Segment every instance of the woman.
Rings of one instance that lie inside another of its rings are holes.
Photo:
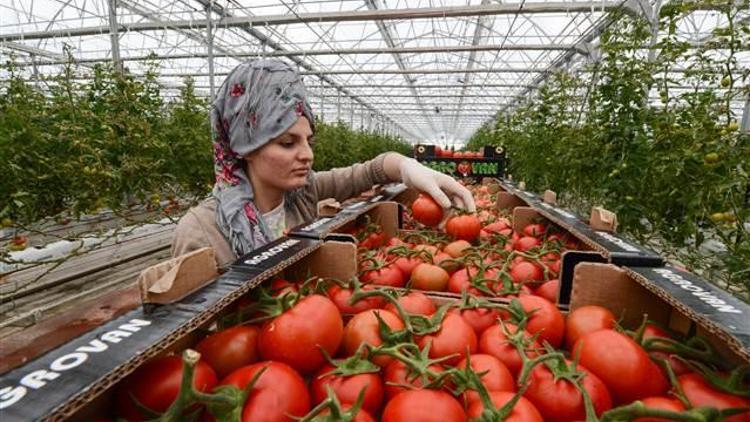
[[[214,151],[216,181],[211,198],[192,208],[180,220],[174,234],[172,249],[174,257],[205,246],[214,247],[218,266],[224,267],[243,255],[281,236],[286,229],[317,218],[317,201],[331,197],[342,201],[369,189],[376,184],[402,181],[408,186],[430,195],[444,208],[450,207],[449,195],[456,205],[474,212],[474,204],[470,192],[452,178],[429,169],[397,153],[384,153],[365,163],[318,173],[312,172],[314,119],[301,78],[291,66],[280,60],[255,60],[241,64],[232,71],[218,91],[212,110],[212,124],[215,130]]]

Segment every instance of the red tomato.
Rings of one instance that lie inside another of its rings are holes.
[[[608,388],[616,404],[622,404],[631,402],[645,396],[643,386],[648,382],[648,378],[652,373],[651,361],[643,348],[627,336],[612,330],[600,330],[583,335],[575,344],[573,354],[580,353],[579,363],[602,380]]]
[[[653,338],[665,338],[672,339],[673,337],[667,332],[661,328],[657,325],[651,323],[647,323],[645,328],[643,332],[643,340],[647,340]]]
[[[288,292],[298,292],[298,287],[295,283],[282,279],[278,278],[273,280],[270,286],[271,291],[273,296],[280,296]]]
[[[522,396],[514,406],[512,411],[504,420],[504,422],[544,422],[544,420],[533,404]],[[515,393],[500,391],[489,392],[490,398],[494,406],[498,409],[513,399]],[[484,410],[484,406],[481,400],[477,400],[470,403],[467,414],[471,418],[476,418],[480,416]]]
[[[540,264],[545,267],[551,272],[553,276],[557,276],[559,273],[561,264],[560,262],[560,258],[559,254],[552,252],[543,255],[540,259]]]
[[[382,246],[388,241],[386,233],[381,232],[374,232],[367,235],[364,239],[359,242],[359,247],[367,249],[374,249]]]
[[[314,404],[318,404],[327,398],[327,391],[326,386],[330,386],[336,396],[342,404],[354,404],[357,400],[359,393],[364,390],[364,400],[362,406],[363,409],[371,413],[375,414],[379,411],[383,400],[384,390],[383,382],[377,373],[364,373],[346,377],[339,375],[325,375],[335,368],[330,365],[325,365],[312,380],[310,387]]]
[[[521,261],[511,266],[510,275],[515,283],[522,283],[544,281],[544,274],[542,269],[537,265],[528,261]]]
[[[562,343],[565,330],[565,322],[561,313],[553,303],[543,298],[532,295],[520,295],[518,299],[525,311],[531,314],[525,329],[532,334],[539,334],[539,339],[546,341],[556,348],[559,348]]]
[[[325,361],[324,357],[320,350],[321,347],[330,355],[334,355],[342,341],[343,333],[343,323],[341,315],[335,304],[327,297],[320,295],[312,295],[304,298],[284,313],[264,323],[258,342],[258,346],[261,356],[267,360],[276,360],[288,364],[300,372],[309,373],[318,369]]]
[[[563,422],[586,419],[585,409],[583,396],[575,385],[570,381],[563,379],[556,380],[550,368],[545,364],[541,364],[534,367],[531,373],[528,383],[528,388],[523,395],[534,404],[546,421]],[[603,382],[593,374],[578,366],[577,370],[585,372],[585,376],[581,380],[582,386],[591,398],[597,417],[612,407],[612,400],[609,392]]]
[[[408,386],[418,389],[434,380],[432,379],[422,379],[422,377],[411,371],[409,367],[399,360],[392,360],[385,368],[383,375],[383,379],[385,386],[385,391],[386,401],[390,401],[394,397],[403,392],[412,390]],[[429,365],[429,369],[436,374],[443,372],[444,368],[440,365]]]
[[[547,281],[542,284],[534,290],[533,294],[544,298],[548,300],[553,303],[557,303],[560,284],[559,279],[553,279],[548,281]]]
[[[523,232],[525,236],[538,237],[542,236],[546,232],[547,228],[544,224],[530,224],[523,228]]]
[[[409,314],[413,314],[429,316],[435,313],[436,307],[432,300],[427,296],[425,294],[418,291],[412,291],[407,294],[399,297],[397,301],[403,309],[403,310]],[[395,314],[398,315],[398,312],[396,308],[392,303],[389,303],[383,308]]]
[[[565,342],[567,350],[571,350],[576,341],[585,334],[603,329],[613,329],[616,319],[613,313],[608,309],[601,306],[593,305],[589,305],[574,309],[568,315],[566,321],[566,335]]]
[[[375,285],[393,287],[403,287],[406,285],[406,281],[402,272],[395,264],[390,264],[380,269],[367,272],[361,277],[362,283],[369,283]]]
[[[477,349],[477,337],[473,329],[456,313],[448,313],[442,321],[440,329],[435,333],[430,334],[417,338],[416,341],[421,350],[430,342],[429,357],[434,358],[445,357],[451,355],[455,355],[454,357],[445,361],[448,364],[454,364],[458,362],[468,353],[474,353]]]
[[[439,250],[436,246],[432,245],[424,244],[416,244],[413,249],[417,251],[424,251],[423,254],[428,254],[431,256],[433,256],[439,252]]]
[[[464,240],[457,240],[446,245],[442,250],[453,258],[458,258],[462,256],[466,253],[466,249],[471,247],[472,245],[468,242]]]
[[[402,273],[405,281],[408,281],[410,278],[414,268],[418,265],[423,262],[422,260],[417,257],[409,257],[411,258],[403,257],[399,257],[395,259],[394,264]]]
[[[421,422],[463,422],[467,420],[466,415],[460,403],[451,395],[443,391],[427,390],[414,390],[401,393],[388,402],[383,412],[381,422],[404,422],[408,421]]]
[[[480,308],[468,309],[457,311],[463,320],[474,330],[478,337],[488,328],[496,324],[500,313],[495,309],[489,308]]]
[[[377,309],[381,308],[385,305],[386,299],[382,297],[374,296],[361,299],[353,304],[349,303],[352,296],[352,289],[339,286],[334,284],[327,292],[328,297],[330,298],[342,314],[354,314],[371,309]],[[364,285],[361,290],[373,290],[376,288],[372,285]]]
[[[649,359],[650,367],[650,373],[646,381],[642,387],[642,396],[658,396],[665,395],[670,388],[670,384],[668,380],[667,375],[657,363]]]
[[[252,326],[238,325],[215,333],[208,336],[199,342],[195,348],[201,355],[201,359],[206,362],[215,370],[218,377],[223,377],[238,368],[256,362],[258,358],[257,341],[260,331],[258,327]]]
[[[293,369],[284,363],[272,361],[265,361],[241,368],[233,372],[221,381],[221,385],[232,385],[243,390],[247,385],[260,370],[266,368],[253,387],[243,408],[242,417],[242,422],[295,422],[294,416],[303,416],[310,411],[310,397],[303,378]]]
[[[681,401],[675,398],[661,397],[649,397],[641,400],[646,407],[654,409],[665,410],[676,412],[683,412],[685,408]],[[658,418],[638,418],[633,421],[636,422],[668,422],[668,419]]]
[[[510,236],[512,232],[512,224],[508,219],[504,218],[500,218],[493,222],[485,226],[484,226],[483,230],[493,233],[498,233],[502,234],[506,236]]]
[[[346,356],[352,356],[363,342],[374,346],[380,346],[383,342],[380,336],[379,323],[376,314],[394,331],[399,331],[404,329],[404,325],[401,319],[397,315],[385,310],[370,310],[357,314],[349,321],[344,329],[343,348],[345,352]],[[382,367],[386,365],[392,358],[385,356],[374,356],[372,361]]]
[[[678,381],[689,402],[695,407],[700,407],[705,406],[720,409],[739,407],[746,407],[750,406],[750,401],[741,397],[722,392],[715,389],[704,380],[702,376],[696,373],[690,373],[678,377]],[[724,419],[727,422],[750,422],[750,411]]]
[[[481,229],[481,225],[478,218],[474,215],[461,215],[449,218],[446,223],[445,228],[446,233],[447,233],[455,239],[465,240],[471,242],[478,238]]]
[[[144,418],[133,401],[134,399],[147,408],[157,413],[164,413],[176,399],[180,391],[183,363],[181,356],[166,356],[151,360],[138,368],[120,383],[117,389],[117,415],[132,421],[141,421],[151,418]],[[199,361],[195,368],[194,377],[194,386],[197,391],[204,392],[210,392],[218,382],[216,374],[212,368],[205,362]]]
[[[443,209],[428,195],[424,194],[420,194],[412,204],[412,214],[414,219],[426,226],[437,226],[442,221],[443,215]]]
[[[533,248],[541,245],[541,241],[538,238],[529,236],[525,236],[518,239],[514,244],[514,248],[519,251],[523,252],[527,252]]]
[[[488,391],[504,391],[513,392],[516,390],[514,377],[503,363],[499,361],[496,357],[486,354],[476,353],[470,355],[471,367],[477,374],[485,373],[480,378],[482,383]],[[475,400],[479,400],[479,396],[477,392],[473,391],[466,391],[465,396],[467,404]],[[464,359],[456,366],[461,369],[466,368],[467,363],[467,359]]]
[[[414,268],[411,277],[411,286],[416,289],[432,291],[442,291],[446,290],[450,276],[444,269],[435,265],[425,263],[421,263]]]
[[[485,294],[471,285],[470,278],[476,278],[479,272],[479,270],[475,267],[468,268],[462,269],[451,274],[448,284],[448,291],[459,294],[465,291],[478,296],[484,296]],[[485,271],[481,278],[491,280],[496,280],[498,276],[496,270],[490,269]],[[486,282],[487,287],[491,289],[491,282]]]
[[[509,343],[501,325],[497,324],[484,331],[480,337],[478,346],[479,352],[492,355],[499,359],[510,371],[514,376],[518,375],[522,366],[522,360],[515,346]],[[514,333],[518,330],[514,324],[505,323],[505,327],[510,333]],[[536,349],[540,347],[535,340],[528,349]],[[527,350],[526,354],[530,357],[534,357],[535,351]],[[524,332],[524,337],[531,338],[531,334]]]
[[[657,351],[652,351],[648,353],[653,361],[667,360],[672,369],[677,376],[692,372],[691,368],[681,360],[675,357],[676,355],[665,352]],[[654,338],[662,338],[673,339],[673,336],[655,324],[647,323],[643,333],[643,341],[645,341]]]

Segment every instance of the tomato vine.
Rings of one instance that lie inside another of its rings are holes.
[[[510,172],[533,190],[553,189],[560,193],[564,203],[586,214],[591,205],[602,204],[616,212],[625,230],[636,239],[687,265],[746,300],[750,298],[750,133],[739,131],[740,105],[750,96],[750,69],[742,66],[737,57],[750,47],[750,27],[743,17],[750,4],[747,0],[738,2],[712,1],[670,3],[660,10],[656,37],[646,19],[623,14],[600,36],[600,57],[579,71],[553,73],[532,99],[480,129],[469,142],[467,148],[504,144],[510,157]],[[698,46],[677,31],[695,11],[709,9],[725,22]]]

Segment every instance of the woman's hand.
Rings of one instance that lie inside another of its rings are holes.
[[[442,208],[447,209],[451,207],[451,202],[459,208],[463,208],[470,212],[475,212],[476,209],[472,194],[469,190],[450,176],[440,173],[422,165],[413,159],[404,157],[399,155],[401,159],[398,165],[401,181],[409,187],[425,193],[431,196]]]

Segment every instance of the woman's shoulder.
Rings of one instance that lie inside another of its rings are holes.
[[[216,225],[215,221],[216,201],[214,198],[209,198],[194,206],[190,207],[187,211],[179,220],[177,224],[176,231],[181,233],[195,231],[204,232],[208,231]]]
[[[205,246],[210,246],[214,248],[219,266],[223,266],[232,262],[235,257],[222,233],[217,225],[215,216],[217,204],[215,198],[209,198],[195,206],[191,207],[179,221],[175,230],[172,247],[173,256],[177,256]]]

